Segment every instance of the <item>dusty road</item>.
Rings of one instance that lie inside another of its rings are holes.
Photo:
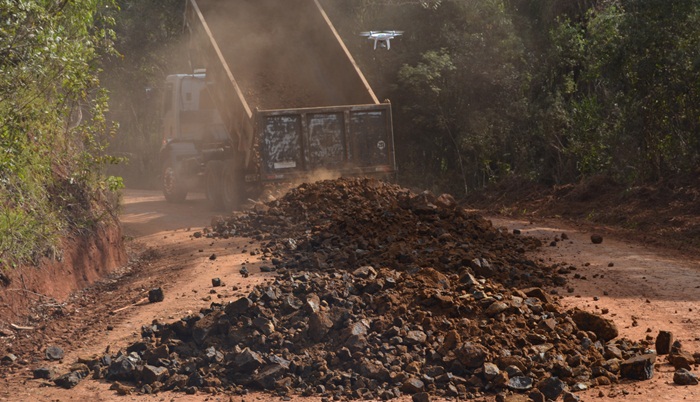
[[[45,381],[32,379],[32,369],[43,366],[55,367],[60,373],[77,360],[102,353],[107,349],[117,350],[138,339],[141,326],[156,320],[170,322],[208,305],[213,301],[227,301],[246,293],[251,286],[272,279],[258,270],[259,261],[250,254],[253,244],[245,239],[215,240],[195,237],[194,233],[209,225],[212,214],[206,209],[204,200],[200,195],[178,205],[167,204],[158,192],[126,190],[121,218],[135,262],[101,284],[71,299],[66,307],[68,314],[52,323],[35,347],[39,353],[50,344],[57,344],[67,350],[64,360],[54,363],[38,360],[1,368],[0,401],[185,401],[276,400],[266,395],[254,394],[243,397],[173,394],[117,396],[109,384],[86,379],[70,391],[47,386]],[[589,234],[550,222],[520,222],[491,218],[496,226],[522,230],[526,234],[541,238],[546,245],[565,232],[569,239],[557,242],[556,246],[545,246],[537,257],[549,264],[564,262],[576,268],[567,287],[556,289],[564,306],[576,306],[600,313],[607,308],[607,315],[616,321],[622,335],[634,340],[655,337],[659,330],[671,330],[687,351],[700,351],[700,259],[682,258],[664,250],[654,250],[606,237],[602,245],[591,245]],[[660,363],[653,380],[594,389],[579,394],[584,401],[627,400],[691,401],[700,400],[700,386],[680,387],[672,384],[672,367]],[[161,286],[166,298],[163,303],[142,303],[149,290]],[[245,279],[238,272],[245,265],[253,274]],[[226,286],[212,288],[212,278],[220,278]],[[320,398],[304,398],[313,401]]]
[[[677,340],[681,341],[685,350],[700,351],[700,259],[683,256],[676,252],[660,249],[653,249],[637,244],[607,237],[597,246],[590,241],[591,232],[582,232],[570,227],[564,227],[558,222],[529,222],[515,221],[492,217],[494,225],[520,230],[525,234],[541,238],[544,246],[538,256],[544,264],[565,263],[575,268],[566,287],[557,290],[565,307],[577,307],[600,314],[607,310],[606,316],[616,321],[621,336],[634,340],[641,340],[648,336],[655,338],[660,330],[671,331]],[[610,401],[615,400],[642,401],[646,400],[665,401],[700,401],[700,387],[681,387],[673,384],[673,367],[667,364],[659,364],[653,379],[645,382],[626,383],[605,388],[594,389],[578,394],[583,400]],[[557,238],[561,239],[564,232],[569,240],[558,241],[556,246],[548,246]],[[665,363],[662,357],[656,363]]]

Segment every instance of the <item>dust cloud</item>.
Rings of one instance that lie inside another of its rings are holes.
[[[300,177],[290,182],[276,183],[271,183],[266,185],[261,195],[258,199],[249,199],[253,204],[266,203],[282,198],[292,190],[303,184],[311,184],[319,182],[338,179],[342,177],[341,172],[329,169],[319,168]]]
[[[252,109],[275,109],[313,107],[373,103],[371,96],[361,83],[358,75],[340,47],[313,0],[250,0],[230,1],[198,0],[198,4],[220,48],[224,58]],[[200,36],[197,40],[206,39]]]

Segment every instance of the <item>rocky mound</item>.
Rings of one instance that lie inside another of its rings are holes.
[[[214,237],[243,236],[265,241],[262,248],[278,257],[274,261],[279,267],[329,272],[347,271],[366,265],[389,268],[407,272],[427,267],[443,272],[460,272],[464,267],[485,278],[491,278],[508,286],[539,286],[555,283],[561,285],[565,283],[565,278],[559,275],[555,267],[541,267],[523,256],[525,252],[540,245],[538,240],[512,235],[497,229],[488,221],[457,206],[453,198],[448,195],[436,197],[429,193],[415,194],[402,187],[371,179],[340,179],[312,184],[304,184],[292,190],[280,199],[257,207],[255,211],[227,219],[216,219],[209,235]]]
[[[536,246],[536,241],[500,231],[482,218],[457,208],[451,197],[414,194],[397,186],[366,179],[345,179],[301,186],[282,198],[241,216],[216,220],[208,237],[253,236],[259,240],[277,275],[275,282],[253,289],[249,295],[229,303],[212,304],[210,308],[171,324],[153,323],[143,328],[143,340],[129,346],[125,351],[83,362],[95,377],[134,385],[114,385],[118,392],[176,390],[188,392],[244,392],[248,389],[264,389],[283,395],[296,393],[334,398],[391,399],[403,395],[473,398],[489,393],[511,392],[528,393],[531,397],[555,399],[564,393],[618,381],[621,376],[645,380],[653,371],[654,353],[645,354],[649,345],[616,339],[618,330],[610,320],[581,311],[564,312],[541,286],[564,282],[556,267],[543,267],[524,257],[524,250]]]

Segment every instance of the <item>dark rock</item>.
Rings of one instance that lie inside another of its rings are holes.
[[[147,350],[149,346],[148,343],[142,341],[140,342],[136,342],[130,345],[126,348],[127,353],[138,352],[136,353],[142,352]]]
[[[467,272],[465,272],[459,277],[459,282],[467,286],[474,286],[478,284],[478,282],[471,273]]]
[[[547,304],[551,304],[553,301],[551,296],[541,288],[536,287],[532,288],[523,289],[522,291],[525,295],[529,297],[533,297],[539,299],[543,303]]]
[[[239,316],[239,315],[247,313],[249,309],[253,307],[254,303],[253,301],[246,297],[242,297],[235,301],[230,303],[225,306],[225,311],[228,316],[235,317]]]
[[[361,366],[359,370],[360,374],[368,378],[377,380],[382,382],[386,382],[390,380],[391,372],[383,366],[374,362],[364,359]]]
[[[470,265],[474,272],[477,276],[485,278],[489,278],[493,277],[496,273],[492,266],[487,260],[483,259],[474,259]]]
[[[432,202],[436,200],[434,195],[426,191],[422,193],[411,198],[410,203],[411,208],[416,214],[421,215],[429,215],[437,213],[438,207]]]
[[[590,238],[591,238],[591,242],[594,244],[600,244],[603,242],[603,238],[601,235],[597,234],[593,234]]]
[[[153,303],[160,302],[164,301],[164,293],[162,288],[160,287],[149,290],[148,296],[149,302]]]
[[[672,345],[671,348],[670,354],[675,354],[681,351],[682,349],[682,342],[681,344],[680,340],[675,340]]]
[[[654,377],[654,365],[656,358],[656,354],[647,354],[633,357],[625,361],[620,364],[620,375],[624,378],[636,380],[648,380]]]
[[[66,374],[60,376],[53,380],[56,385],[65,389],[72,389],[80,383],[84,377],[80,372],[73,371]]]
[[[106,378],[111,381],[117,380],[120,381],[133,381],[135,377],[135,373],[137,369],[137,363],[139,363],[139,359],[132,356],[122,355],[111,361],[107,371]]]
[[[1,361],[5,363],[13,363],[17,361],[17,356],[11,353],[9,353],[4,356],[0,360]]]
[[[143,367],[141,379],[143,383],[148,384],[152,384],[156,382],[163,382],[165,377],[168,373],[168,369],[163,367],[157,367],[149,365],[144,365]]]
[[[253,351],[248,348],[246,348],[234,358],[234,363],[237,369],[245,373],[251,373],[257,369],[264,364],[263,358],[257,353]]]
[[[253,377],[253,382],[262,388],[268,390],[275,389],[276,384],[279,379],[283,377],[287,370],[284,366],[277,364],[273,364],[263,368],[257,373]]]
[[[665,355],[669,354],[674,341],[674,337],[672,333],[668,331],[660,331],[656,338],[655,343],[656,353],[659,355]]]
[[[691,385],[698,385],[698,378],[694,374],[689,371],[685,369],[679,369],[674,372],[673,380],[675,384],[684,386]]]
[[[564,392],[563,397],[563,402],[580,402],[581,399],[576,395],[570,392]]]
[[[222,282],[221,279],[217,277],[218,278],[212,278],[212,286],[214,287],[218,287],[222,286]]]
[[[550,377],[538,384],[538,388],[543,395],[547,398],[551,400],[556,400],[565,391],[567,387],[565,383],[556,377]]]
[[[673,365],[676,370],[681,369],[691,370],[693,365],[695,364],[695,357],[690,353],[682,350],[674,354],[668,355],[669,362]]]
[[[580,329],[584,331],[591,331],[600,339],[607,341],[611,340],[617,337],[619,333],[617,327],[614,322],[599,315],[578,309],[575,309],[571,315],[573,320]]]
[[[413,395],[414,394],[419,393],[424,391],[425,386],[424,382],[417,378],[411,377],[404,381],[400,388],[401,392]]]
[[[45,352],[46,359],[55,361],[63,359],[64,355],[64,353],[63,349],[57,346],[48,346]]]
[[[33,378],[36,379],[51,379],[54,377],[55,373],[53,369],[45,367],[41,367],[33,370]]]
[[[529,393],[528,396],[531,402],[545,402],[548,400],[547,399],[543,393],[538,390],[534,390]]]
[[[264,317],[255,317],[252,322],[253,326],[262,332],[263,334],[268,335],[272,334],[275,330],[275,327],[271,320]]]
[[[456,354],[461,363],[466,367],[471,368],[476,368],[481,366],[484,364],[486,356],[486,352],[483,346],[475,344],[469,343],[464,343],[460,349],[456,351]]]
[[[322,311],[320,311],[311,315],[309,319],[308,329],[308,333],[311,340],[315,342],[320,342],[328,333],[333,326],[333,323],[326,313]]]
[[[529,377],[525,376],[518,376],[516,377],[510,378],[507,384],[508,388],[515,391],[526,391],[532,389],[533,385],[533,379]]]
[[[616,346],[612,345],[606,345],[605,350],[605,358],[608,359],[616,359],[621,360],[623,359],[623,355],[621,350]]]
[[[429,402],[432,400],[431,399],[430,395],[426,392],[420,392],[412,395],[412,401],[415,402]]]

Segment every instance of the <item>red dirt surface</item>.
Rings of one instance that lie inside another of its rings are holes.
[[[12,353],[18,357],[14,363],[0,365],[0,401],[53,401],[76,400],[115,401],[179,401],[280,400],[264,394],[231,397],[227,395],[190,395],[167,393],[150,396],[136,395],[118,396],[108,383],[85,380],[71,391],[46,385],[46,380],[33,380],[32,369],[43,366],[54,367],[61,373],[78,359],[121,348],[138,339],[141,326],[155,319],[170,322],[210,304],[212,300],[235,300],[256,284],[271,280],[269,276],[259,272],[260,261],[247,250],[251,243],[245,239],[218,240],[193,237],[195,232],[210,224],[211,217],[201,196],[180,205],[166,204],[158,192],[126,191],[122,219],[129,246],[132,262],[97,284],[64,300],[39,300],[33,307],[37,319],[34,331],[2,330],[0,357]],[[534,216],[526,221],[492,216],[494,224],[541,238],[546,245],[565,232],[569,239],[541,249],[537,256],[546,263],[565,263],[574,267],[580,279],[571,279],[565,288],[556,289],[564,305],[601,313],[607,308],[607,316],[615,320],[622,335],[634,339],[655,336],[659,330],[671,330],[687,351],[700,351],[700,260],[678,251],[631,242],[629,232],[588,224],[577,226],[561,220],[547,220]],[[679,387],[672,384],[673,368],[657,359],[656,375],[652,381],[623,383],[578,393],[582,400],[660,400],[667,401],[700,400],[700,387]],[[44,352],[49,345],[61,346],[67,355],[59,362],[45,361]],[[165,301],[161,303],[142,303],[149,290],[159,286],[165,291]],[[603,234],[604,242],[594,246],[589,238],[593,231]],[[214,276],[222,279],[226,287],[212,289],[211,280]],[[238,272],[244,263],[252,274],[244,279]]]

